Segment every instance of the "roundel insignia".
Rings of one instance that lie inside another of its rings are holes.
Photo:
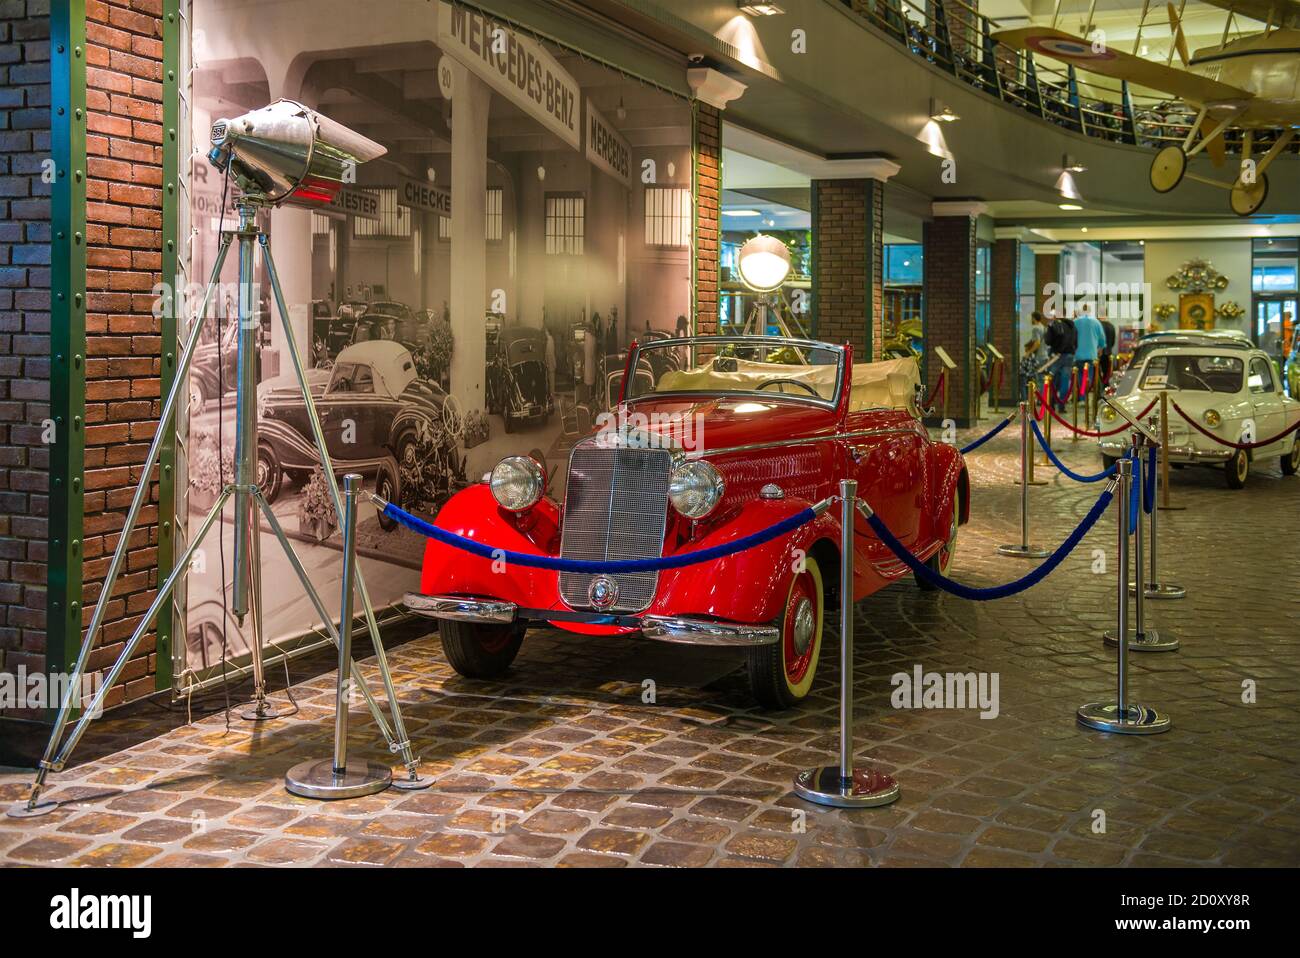
[[[1027,45],[1040,52],[1052,56],[1075,60],[1094,60],[1099,61],[1115,59],[1115,54],[1107,49],[1097,50],[1087,41],[1047,36],[1049,37],[1031,37],[1026,40]]]

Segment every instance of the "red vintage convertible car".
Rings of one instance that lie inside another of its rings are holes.
[[[571,452],[563,507],[547,495],[544,467],[526,456],[502,459],[486,481],[458,492],[436,515],[437,526],[503,550],[587,560],[652,558],[708,548],[757,532],[836,493],[841,478],[858,479],[860,493],[906,545],[935,569],[946,570],[969,511],[969,482],[962,457],[955,447],[932,441],[920,420],[918,372],[912,358],[853,366],[850,347],[771,337],[695,337],[632,345],[618,408]],[[641,632],[647,638],[674,643],[746,647],[752,693],[764,707],[787,708],[809,694],[819,662],[825,616],[839,603],[839,509],[825,509],[813,521],[761,546],[701,564],[661,571],[601,574],[550,571],[482,558],[431,539],[426,547],[420,593],[406,595],[409,610],[437,619],[446,654],[456,671],[471,678],[500,675],[515,659],[527,627],[546,624],[583,635]],[[866,597],[908,572],[857,516],[854,601]],[[676,363],[651,363],[650,350],[672,350]]]

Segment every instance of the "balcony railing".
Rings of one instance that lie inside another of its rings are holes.
[[[1032,53],[1007,46],[993,39],[996,23],[962,0],[921,0],[920,5],[907,0],[832,0],[846,7],[921,58],[987,94],[1066,129],[1110,141],[1156,148],[1185,141],[1198,113],[1177,99],[1132,93],[1127,82],[1035,60]],[[1267,151],[1281,131],[1254,131],[1253,152]],[[1228,131],[1223,137],[1228,152],[1240,152],[1242,131]],[[1300,137],[1289,145],[1289,152],[1300,152]]]

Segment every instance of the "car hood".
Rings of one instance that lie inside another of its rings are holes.
[[[643,431],[659,438],[669,446],[691,452],[706,452],[743,445],[829,433],[835,431],[836,419],[834,410],[801,402],[742,397],[643,398],[598,417],[595,436],[609,435],[616,430],[626,430],[631,434]]]

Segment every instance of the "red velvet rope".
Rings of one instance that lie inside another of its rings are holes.
[[[1126,422],[1114,430],[1097,432],[1078,428],[1074,426],[1066,420],[1053,408],[1048,406],[1048,410],[1053,417],[1065,427],[1075,433],[1090,438],[1099,438],[1117,434],[1131,428]],[[1139,420],[1148,414],[1157,404],[1154,399],[1150,404],[1133,418]]]
[[[946,368],[941,374],[934,387],[924,401],[925,408],[934,408],[933,400],[938,396],[946,396]]]
[[[1087,392],[1089,381],[1089,368],[1086,364],[1080,377],[1078,393],[1079,398],[1084,398]]]
[[[1034,411],[1035,420],[1042,421],[1044,417],[1044,411],[1049,405],[1048,398],[1049,382],[1045,379],[1037,399],[1036,407]]]
[[[1171,400],[1173,407],[1185,421],[1202,434],[1222,445],[1239,450],[1250,450],[1274,444],[1300,428],[1300,420],[1274,437],[1262,441],[1247,443],[1232,442],[1224,439],[1211,432],[1192,419],[1176,402]]]

